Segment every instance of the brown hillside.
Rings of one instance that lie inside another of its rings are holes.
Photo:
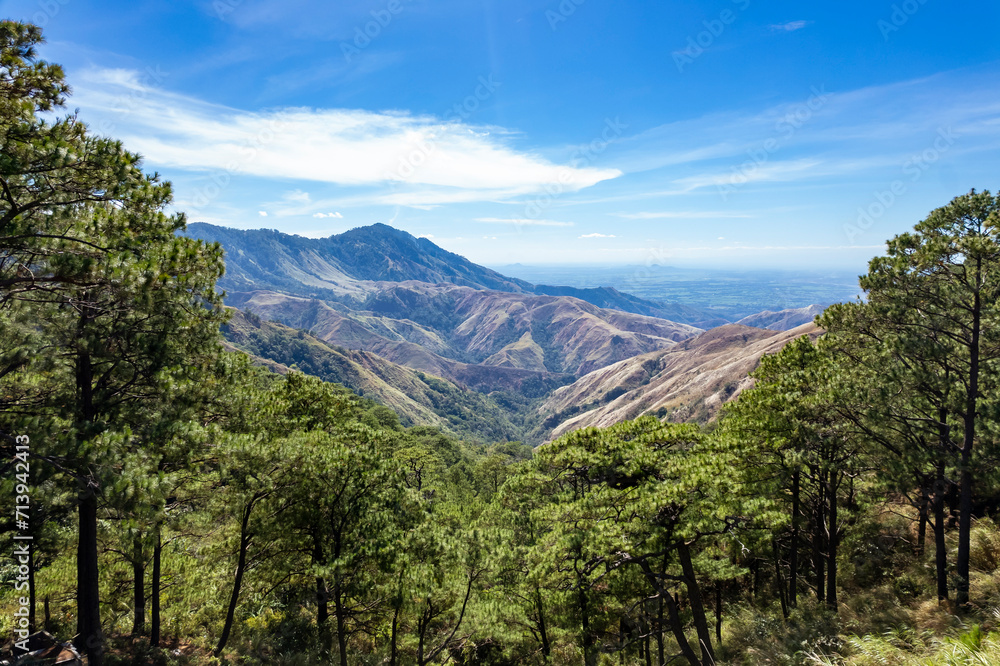
[[[678,422],[711,420],[725,402],[732,400],[751,384],[748,374],[755,368],[763,355],[776,352],[792,340],[803,335],[818,336],[821,331],[813,324],[806,324],[790,331],[782,332],[732,325],[716,328],[667,349],[637,356],[591,372],[570,385],[558,389],[539,407],[545,417],[543,438],[552,439],[574,429],[592,426],[602,427],[650,413]]]
[[[599,308],[573,297],[540,296],[481,290],[458,286],[409,282],[401,283],[382,283],[364,304],[353,310],[341,305],[265,291],[242,294],[238,307],[249,309],[263,317],[308,330],[322,340],[354,349],[373,351],[396,363],[446,376],[438,359],[519,370],[578,375],[642,354],[666,349],[701,332],[699,328],[655,318]]]

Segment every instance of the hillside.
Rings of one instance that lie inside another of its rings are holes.
[[[371,352],[350,350],[328,344],[306,333],[236,310],[223,331],[226,339],[233,347],[249,354],[259,363],[283,374],[293,367],[303,372],[346,387],[393,410],[405,426],[422,425],[437,427],[450,434],[484,442],[520,440],[525,434],[524,413],[516,413],[525,404],[518,404],[512,409],[485,395],[445,379],[395,364]],[[506,405],[510,401],[500,396]]]
[[[374,352],[401,365],[449,376],[442,366],[448,361],[547,374],[571,374],[577,376],[636,355],[664,349],[701,332],[693,327],[651,317],[601,309],[574,298],[505,293],[448,285],[401,283],[380,285],[356,311],[339,304],[263,291],[231,295],[230,304],[297,328],[306,329],[325,342]]]
[[[755,368],[763,355],[775,353],[792,340],[803,335],[818,336],[820,330],[811,323],[789,331],[780,332],[734,325],[720,327],[683,342],[670,349],[637,356],[587,374],[572,384],[556,390],[539,408],[544,417],[542,439],[552,439],[572,430],[592,426],[602,427],[646,414],[653,414],[673,422],[708,421],[716,415],[723,404],[735,398],[752,383],[747,375]]]
[[[735,323],[740,325],[779,331],[787,331],[811,322],[824,311],[825,306],[815,304],[802,308],[788,309],[776,312],[770,311],[764,311],[744,318]]]

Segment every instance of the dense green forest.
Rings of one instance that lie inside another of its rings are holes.
[[[394,412],[333,383],[298,372],[278,375],[223,347],[220,329],[228,318],[214,285],[224,271],[221,247],[184,237],[185,216],[165,213],[172,191],[117,141],[95,135],[73,115],[59,115],[70,92],[60,68],[37,59],[38,27],[0,22],[0,490],[5,503],[0,562],[0,634],[13,642],[40,628],[75,644],[91,664],[312,664],[983,664],[1000,663],[1000,531],[989,518],[1000,506],[1000,304],[1000,197],[975,191],[957,198],[890,242],[862,279],[866,300],[829,308],[818,321],[826,333],[815,343],[804,337],[762,361],[751,388],[709,427],[661,422],[654,417],[571,433],[535,450],[516,442],[473,443],[428,427],[404,427]]]

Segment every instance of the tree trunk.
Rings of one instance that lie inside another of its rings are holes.
[[[644,630],[644,637],[642,645],[642,655],[645,662],[646,666],[652,666],[652,622],[650,612],[651,610],[649,598],[643,602],[642,607],[643,611],[641,616]]]
[[[145,570],[144,551],[141,536],[136,535],[133,540],[132,566],[133,572],[133,598],[134,618],[131,635],[137,637],[145,634]]]
[[[665,662],[665,649],[663,633],[664,623],[664,606],[663,595],[661,591],[657,598],[657,640],[658,662],[658,666],[664,666]]]
[[[97,535],[97,482],[87,474],[80,479],[86,485],[81,488],[78,511],[79,515],[77,561],[77,634],[75,646],[87,656],[89,666],[104,666],[104,644],[100,616],[99,571]],[[84,428],[93,423],[97,414],[93,399],[94,372],[90,356],[84,352],[76,357],[75,375],[78,404],[76,418]],[[89,317],[84,313],[80,318],[78,328],[82,335],[86,329]]]
[[[160,602],[161,604],[161,569],[162,539],[159,524],[155,530],[155,537],[153,553],[151,589],[151,645],[157,648],[160,644],[161,636]]]
[[[818,494],[812,544],[815,581],[817,600],[821,603],[825,601],[825,579],[824,544],[823,535],[826,528],[825,523],[826,518],[824,508],[825,500],[822,483],[816,492]]]
[[[973,479],[971,453],[971,441],[962,449],[961,460],[961,489],[959,511],[958,550],[956,558],[956,571],[957,575],[956,600],[959,607],[966,607],[969,602],[970,572],[970,545],[972,508],[972,491]]]
[[[675,598],[664,590],[661,590],[660,594],[664,595],[673,633],[683,656],[688,660],[691,666],[704,666],[702,662],[689,643],[685,634],[678,607]]]
[[[930,491],[925,480],[922,485],[921,490],[921,496],[919,510],[917,541],[915,551],[918,560],[923,561],[925,556],[925,547],[927,527],[929,517]]]
[[[346,610],[343,605],[341,583],[341,573],[334,573],[334,588],[333,592],[336,618],[340,666],[347,666],[347,625]]]
[[[708,625],[702,597],[693,565],[688,544],[682,541],[678,547],[678,554],[682,569],[684,575],[695,626],[701,646],[702,660],[708,664],[714,664],[715,658],[710,631]]]
[[[935,556],[937,591],[937,595],[939,603],[947,601],[948,595],[947,562],[947,549],[945,539],[945,523],[944,500],[945,490],[944,463],[938,463],[936,487],[933,500],[933,507],[934,517],[933,526],[935,546]]]
[[[826,602],[827,606],[836,612],[838,607],[837,591],[836,587],[837,579],[838,522],[838,507],[837,488],[831,485],[828,492],[829,510],[829,525],[827,539],[827,585]]]
[[[715,598],[716,634],[716,642],[721,648],[722,638],[722,606],[723,602],[722,595],[722,581],[717,581],[715,588]]]
[[[597,655],[594,649],[594,640],[590,630],[588,602],[586,591],[582,580],[578,579],[577,583],[578,591],[578,603],[581,616],[582,642],[585,666],[596,666],[597,662]]]
[[[777,539],[772,537],[772,547],[777,591],[782,612],[783,618],[787,620],[789,616],[785,585],[781,571],[780,552]]]
[[[535,600],[538,617],[538,621],[539,635],[541,640],[543,659],[548,662],[551,650],[545,620],[544,607],[540,591],[536,584],[535,589]]]
[[[800,472],[798,468],[793,474],[792,485],[792,519],[791,542],[789,557],[789,605],[794,608],[797,604],[798,559],[799,541],[800,485]]]
[[[325,579],[317,575],[316,580],[317,610],[317,624],[322,629],[328,618],[328,600],[329,594],[327,588]],[[318,531],[313,531],[313,545],[314,545],[312,558],[314,566],[323,566],[325,563],[324,553],[320,536]]]
[[[972,339],[969,346],[970,360],[967,397],[965,406],[963,446],[961,452],[961,464],[959,518],[959,539],[956,566],[957,580],[956,600],[959,607],[966,607],[969,602],[970,568],[970,542],[973,505],[973,448],[975,438],[979,393],[980,357],[980,346],[982,306],[980,290],[982,267],[982,259],[977,259],[975,275],[976,287],[973,306]]]
[[[249,532],[249,523],[255,501],[251,500],[244,509],[241,522],[240,546],[233,588],[228,606],[226,618],[222,633],[214,653],[216,657],[220,656],[228,641],[234,621],[242,584],[246,569],[247,554],[251,539]]]
[[[390,666],[397,666],[398,662],[398,645],[397,641],[398,619],[401,606],[401,602],[400,604],[395,604],[391,626],[390,647]]]
[[[91,487],[84,491],[79,503],[79,536],[77,558],[78,587],[77,592],[78,619],[76,647],[87,656],[89,666],[104,666],[104,641],[100,619],[97,529],[97,497]]]
[[[621,666],[624,666],[625,658],[625,647],[627,640],[627,633],[628,631],[624,617],[619,620],[619,662]]]
[[[427,624],[425,625],[423,616],[418,621],[418,661],[417,659],[418,666],[422,666],[425,664],[424,655],[424,646],[426,629],[429,624],[430,620],[427,620]]]

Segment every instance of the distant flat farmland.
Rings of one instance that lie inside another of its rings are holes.
[[[732,322],[766,309],[773,311],[852,300],[859,294],[858,271],[753,270],[735,271],[679,268],[663,266],[533,266],[517,264],[491,267],[505,275],[538,284],[556,284],[584,288],[607,286],[653,301],[681,304],[706,309]]]

